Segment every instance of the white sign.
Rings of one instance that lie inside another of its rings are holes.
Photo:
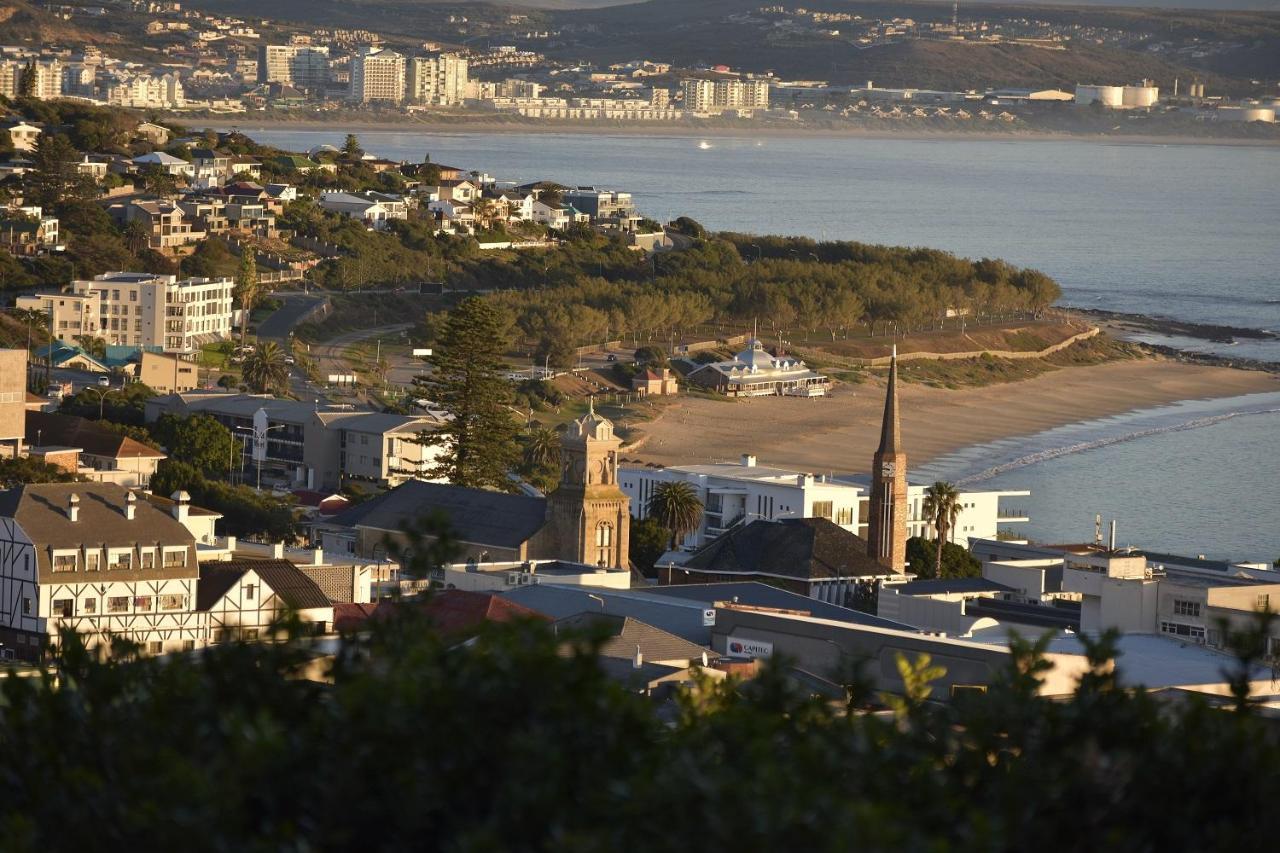
[[[328,381],[330,385],[355,385],[357,376],[348,374],[328,374]]]
[[[773,643],[758,640],[739,638],[730,635],[727,639],[726,646],[727,653],[730,657],[739,658],[771,658],[773,653]]]
[[[413,348],[412,353],[413,357],[427,357],[432,355],[433,353],[431,348]]]
[[[712,627],[715,625],[716,617],[716,612],[714,608],[708,608],[703,611],[702,625],[705,627]]]

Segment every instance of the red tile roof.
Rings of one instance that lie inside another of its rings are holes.
[[[370,603],[365,604],[346,602],[334,602],[334,630],[340,632],[359,629],[375,610],[377,605]]]
[[[485,593],[450,589],[437,592],[419,606],[441,634],[448,636],[474,632],[486,622],[504,623],[522,619],[552,621],[547,616],[494,593]],[[396,606],[388,601],[379,605],[374,618],[385,618],[390,612],[384,609]]]

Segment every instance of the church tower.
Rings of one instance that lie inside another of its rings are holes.
[[[869,506],[868,555],[887,568],[897,572],[905,572],[908,510],[907,497],[906,457],[901,440],[897,394],[897,362],[895,345],[891,360],[879,446],[873,457],[872,483]]]
[[[558,487],[549,497],[551,521],[555,531],[559,558],[598,566],[624,568],[629,565],[629,498],[618,486],[618,458],[621,442],[614,434],[613,423],[595,413],[592,399],[587,414],[570,424],[562,440],[561,451],[561,478]]]

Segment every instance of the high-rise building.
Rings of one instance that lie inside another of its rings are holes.
[[[409,62],[407,76],[407,98],[411,103],[447,106],[460,104],[465,99],[469,75],[467,60],[455,54],[443,53],[437,55],[413,57]]]
[[[257,79],[259,83],[282,83],[305,89],[320,89],[330,82],[329,51],[328,46],[315,46],[303,44],[265,45],[259,47]]]
[[[380,47],[367,47],[351,58],[349,100],[367,103],[378,102],[402,103],[406,95],[406,59],[400,54]]]
[[[43,100],[59,98],[63,93],[63,64],[56,60],[12,59],[0,63],[0,95],[12,98],[21,96],[24,74],[33,73],[35,77],[31,94],[35,98]]]
[[[895,346],[891,360],[880,442],[874,456],[868,522],[868,554],[887,568],[900,572],[905,571],[908,512],[907,458],[902,446],[897,397],[897,363]]]
[[[736,79],[714,80],[699,80],[683,80],[682,87],[685,110],[694,113],[714,114],[727,111],[767,109],[769,105],[769,82],[764,80],[740,80]]]

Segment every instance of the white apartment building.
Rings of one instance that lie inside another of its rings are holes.
[[[58,60],[31,60],[15,59],[0,62],[0,94],[10,98],[18,97],[21,93],[23,75],[29,67],[34,68],[35,78],[33,97],[43,100],[55,99],[63,95],[63,66]]]
[[[290,44],[286,45],[260,45],[256,80],[260,83],[282,83],[305,89],[312,88],[322,88],[330,82],[330,56],[328,46]]]
[[[406,61],[403,55],[383,48],[367,47],[351,58],[349,100],[361,102],[387,102],[399,104],[406,98]]]
[[[110,105],[142,109],[174,109],[183,107],[186,101],[184,87],[177,73],[157,74],[129,74],[119,75],[110,80],[105,86],[104,99]]]
[[[437,55],[412,57],[408,62],[407,73],[407,99],[410,103],[440,106],[460,105],[466,97],[469,78],[467,60],[455,54],[442,53]]]
[[[18,307],[43,311],[50,315],[54,336],[71,345],[76,337],[85,335],[103,338],[109,344],[161,349],[170,353],[191,354],[204,344],[230,337],[232,330],[232,293],[235,285],[231,279],[189,278],[179,281],[176,276],[126,272],[110,272],[91,279],[73,281],[70,293],[38,294],[17,298]]]
[[[869,506],[869,483],[758,465],[755,456],[743,455],[739,463],[714,463],[653,468],[625,464],[619,468],[619,485],[629,498],[633,517],[646,518],[648,503],[658,483],[682,481],[694,486],[704,507],[704,523],[684,540],[685,547],[696,548],[713,539],[741,520],[823,517],[860,536],[866,537]],[[1000,509],[1001,498],[1030,495],[1025,491],[959,492],[961,510],[954,528],[948,532],[948,540],[964,545],[970,537],[995,538],[1001,524],[1029,520],[1025,515]],[[933,536],[932,524],[922,516],[925,485],[908,485],[908,536]]]
[[[717,114],[728,111],[747,111],[769,109],[769,83],[764,80],[704,80],[684,80],[682,84],[684,108],[688,112],[703,114]]]
[[[189,650],[205,646],[203,622],[196,611],[198,568],[194,538],[177,516],[189,508],[179,500],[171,515],[140,499],[122,486],[100,483],[23,485],[0,494],[0,640],[5,650],[23,659],[36,659],[45,645],[58,646],[60,629],[67,627],[85,635],[88,646],[109,648],[112,638],[121,637],[139,643],[147,654]]]

